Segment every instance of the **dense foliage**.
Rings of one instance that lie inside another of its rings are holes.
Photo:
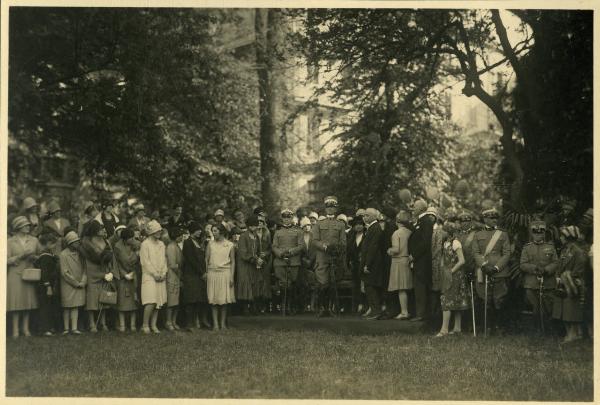
[[[87,173],[100,191],[108,184],[126,184],[130,192],[150,202],[183,202],[186,206],[225,203],[234,204],[240,194],[253,198],[257,198],[258,146],[255,136],[257,125],[257,90],[254,72],[248,71],[230,54],[220,51],[217,33],[223,24],[231,23],[228,14],[216,11],[167,9],[13,8],[10,15],[9,106],[9,128],[15,138],[35,151],[66,152],[82,159]],[[9,158],[17,162],[20,154],[16,148]]]

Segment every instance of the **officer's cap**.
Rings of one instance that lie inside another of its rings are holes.
[[[324,199],[324,203],[326,207],[337,207],[338,203],[338,201],[336,197],[334,196],[328,196]]]
[[[482,214],[483,217],[492,218],[497,218],[499,217],[499,213],[497,209],[495,208],[491,208],[489,209],[483,210],[481,214]]]
[[[288,208],[281,210],[281,215],[282,217],[289,216],[293,216],[293,211]]]

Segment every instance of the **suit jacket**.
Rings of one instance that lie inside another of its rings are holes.
[[[361,260],[361,251],[365,237],[365,233],[363,231],[363,237],[357,245],[356,240],[356,232],[352,231],[348,233],[347,242],[347,258],[348,266],[352,271],[355,276],[361,274],[360,268]]]
[[[427,215],[420,217],[414,231],[409,238],[408,244],[409,252],[413,259],[413,265],[414,277],[426,285],[431,286],[432,282],[432,241],[433,227],[436,221],[432,215]]]
[[[362,276],[362,278],[366,285],[381,287],[384,285],[384,274],[385,258],[382,254],[382,248],[384,245],[383,236],[384,238],[384,233],[380,225],[375,221],[367,230],[363,238],[360,255],[360,269]],[[369,272],[368,274],[364,273],[365,265]]]

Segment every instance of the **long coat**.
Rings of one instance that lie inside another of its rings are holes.
[[[85,261],[80,252],[65,248],[59,256],[61,276],[61,304],[63,308],[73,308],[83,306],[86,300],[86,295],[85,284],[87,283],[87,277],[85,273]],[[78,285],[81,281],[84,285],[81,289]]]
[[[21,279],[23,270],[27,268],[34,268],[33,257],[17,260],[16,257],[23,254],[38,255],[43,250],[37,238],[28,235],[22,240],[17,236],[10,237],[7,242],[7,250],[8,262],[7,270],[8,274],[7,293],[7,311],[36,309],[38,305],[36,290],[37,283],[25,281]]]
[[[113,274],[117,280],[118,296],[118,304],[117,309],[120,311],[132,311],[137,308],[136,301],[136,296],[139,268],[140,267],[139,258],[136,252],[121,239],[114,246],[114,253]],[[128,280],[124,277],[131,272],[133,275],[133,280]]]
[[[183,242],[183,251],[182,282],[181,299],[183,304],[188,304],[200,302],[208,302],[206,281],[201,277],[206,273],[205,252],[206,241],[195,241],[190,237]]]
[[[236,298],[240,300],[253,300],[254,296],[254,292],[258,288],[254,285],[257,281],[257,261],[259,253],[259,241],[257,237],[248,230],[241,234],[238,243],[238,260],[236,268]]]
[[[369,286],[380,287],[384,287],[385,258],[382,250],[384,245],[384,233],[379,224],[376,222],[369,226],[363,238],[360,256],[361,256],[360,266],[361,276],[365,284]],[[364,273],[365,265],[370,273]]]
[[[432,283],[432,241],[433,227],[435,223],[435,217],[431,215],[425,215],[418,219],[417,225],[414,231],[411,235],[408,242],[409,253],[413,259],[413,270],[415,279],[427,286],[431,287]]]
[[[175,241],[171,241],[166,248],[166,257],[168,268],[167,281],[167,285],[168,307],[171,307],[179,305],[179,300],[181,280],[181,272],[183,261],[183,257],[182,250]]]

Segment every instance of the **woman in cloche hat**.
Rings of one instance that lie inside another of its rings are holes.
[[[7,244],[7,312],[11,313],[12,321],[12,334],[13,338],[17,338],[21,330],[25,337],[30,335],[29,322],[31,310],[38,309],[38,304],[36,293],[36,282],[26,281],[22,279],[23,270],[29,268],[34,268],[33,264],[37,257],[42,251],[42,247],[36,237],[30,235],[31,225],[28,219],[24,216],[18,216],[12,220],[11,227],[14,235],[8,239]],[[19,327],[22,320],[21,329]]]

